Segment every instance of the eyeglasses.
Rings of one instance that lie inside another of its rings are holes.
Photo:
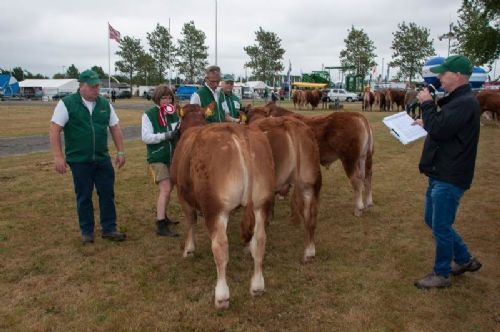
[[[221,81],[219,80],[208,80],[207,78],[207,82],[212,83],[218,83]]]

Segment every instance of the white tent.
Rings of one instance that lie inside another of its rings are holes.
[[[270,89],[272,88],[268,86],[262,81],[248,81],[247,83],[246,81],[246,86],[247,86],[254,90],[262,90],[267,88]]]
[[[24,95],[39,96],[37,97],[46,96],[51,97],[59,92],[68,92],[72,93],[76,92],[79,86],[79,82],[75,79],[28,79],[18,83],[21,89],[21,94]]]

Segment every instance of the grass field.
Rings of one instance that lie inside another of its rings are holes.
[[[422,218],[426,178],[418,173],[417,165],[422,147],[422,140],[404,147],[392,137],[380,120],[389,113],[365,113],[373,126],[375,138],[374,183],[374,207],[359,218],[353,216],[353,192],[338,162],[328,170],[324,169],[316,242],[317,256],[314,262],[304,265],[300,263],[303,250],[303,228],[290,225],[288,201],[277,201],[275,216],[267,230],[268,238],[264,263],[266,294],[253,299],[248,292],[253,263],[239,241],[239,212],[232,214],[228,228],[230,257],[228,268],[228,282],[231,293],[230,310],[217,313],[213,304],[216,270],[202,218],[197,226],[197,250],[194,258],[182,259],[183,236],[176,239],[157,237],[154,233],[155,200],[156,190],[146,173],[145,146],[139,141],[126,142],[127,163],[124,169],[117,171],[116,198],[120,229],[127,232],[128,240],[122,243],[110,243],[97,238],[94,245],[82,247],[79,237],[71,175],[58,175],[53,170],[51,154],[45,153],[0,158],[0,330],[10,331],[149,330],[181,331],[500,331],[500,193],[498,189],[500,128],[489,124],[482,127],[476,173],[472,189],[464,195],[455,226],[484,265],[478,273],[452,278],[453,287],[443,290],[420,291],[413,286],[414,280],[431,271],[434,255],[434,245],[431,233],[424,224]],[[45,134],[51,111],[49,106],[42,115],[39,109],[6,110],[0,105],[0,119],[5,120],[6,112],[13,122],[29,120]],[[183,217],[174,195],[170,209],[170,216],[182,223],[176,228],[184,235]],[[0,136],[12,136],[10,123]],[[359,104],[350,104],[349,109],[359,108]]]
[[[15,137],[37,135],[48,135],[48,130],[53,111],[57,102],[19,102],[19,105],[14,105],[15,102],[7,103],[0,102],[0,119],[1,123],[9,123],[9,125],[3,127],[0,131],[0,138],[7,137]],[[142,109],[134,110],[120,108],[124,103],[133,104],[135,103],[148,104],[144,99],[133,99],[131,100],[117,100],[114,106],[120,119],[120,126],[125,127],[135,125],[140,125],[142,112]]]

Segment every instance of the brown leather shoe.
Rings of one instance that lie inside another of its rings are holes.
[[[433,272],[421,279],[415,282],[414,284],[417,288],[422,289],[439,288],[443,288],[451,286],[451,281],[449,277],[448,278],[438,275]]]
[[[126,238],[126,234],[116,231],[112,231],[114,232],[104,233],[103,233],[101,237],[104,239],[106,239],[112,241],[124,241]]]
[[[452,269],[451,274],[455,276],[461,275],[462,274],[466,272],[474,272],[479,270],[482,266],[482,265],[476,258],[472,257],[471,258],[468,263],[466,263],[462,265],[459,265],[453,262],[452,265]]]

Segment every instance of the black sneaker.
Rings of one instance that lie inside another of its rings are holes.
[[[126,238],[126,234],[116,231],[112,231],[114,232],[104,233],[103,233],[101,237],[104,239],[106,239],[112,241],[124,241]]]
[[[176,237],[180,235],[175,232],[171,231],[169,228],[169,224],[173,223],[169,220],[163,219],[162,220],[158,220],[156,221],[157,229],[156,233],[160,236],[165,236]]]
[[[468,263],[466,263],[462,265],[459,265],[453,262],[451,274],[455,276],[461,275],[462,274],[466,272],[474,272],[479,270],[482,266],[482,265],[476,258],[472,257],[471,258]]]
[[[89,244],[95,243],[94,242],[94,235],[92,234],[82,234],[82,242],[84,245]]]

